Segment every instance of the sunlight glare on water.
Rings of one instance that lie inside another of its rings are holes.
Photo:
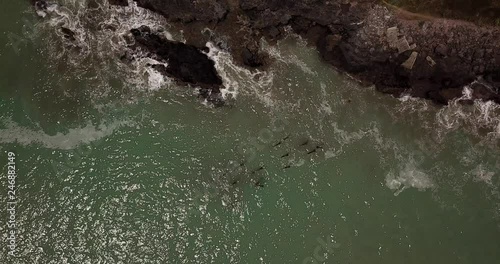
[[[118,61],[113,45],[104,45],[140,22],[167,29],[170,38],[181,40],[182,36],[156,16],[136,7],[123,8],[95,17],[96,21],[85,21],[85,5],[67,6],[74,28],[87,29],[79,41],[83,48],[77,51],[62,44],[50,19],[35,19],[26,3],[6,3],[12,14],[1,18],[5,34],[1,36],[0,145],[2,169],[7,165],[7,151],[15,151],[17,158],[19,203],[18,207],[19,255],[8,259],[5,247],[0,263],[495,263],[500,257],[500,199],[498,173],[500,169],[498,135],[499,131],[498,106],[488,102],[465,105],[458,100],[442,108],[412,97],[394,98],[364,87],[321,62],[317,53],[296,36],[290,36],[275,46],[263,45],[275,62],[267,72],[254,72],[238,67],[227,52],[212,46],[209,56],[214,60],[228,90],[229,106],[214,108],[200,101],[193,90],[158,76],[140,58],[130,66]],[[89,28],[104,21],[118,21],[119,29],[94,34]],[[35,38],[27,39],[22,33],[28,21],[34,21]],[[26,40],[14,48],[9,32]],[[123,16],[138,16],[127,25]],[[5,240],[7,228],[3,223],[0,228]],[[0,197],[4,205],[8,199],[4,191]],[[8,219],[5,209],[0,216]]]

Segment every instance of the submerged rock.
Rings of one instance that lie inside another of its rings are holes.
[[[76,35],[75,32],[70,29],[65,27],[61,27],[61,32],[62,32],[64,37],[69,40],[71,41],[75,41],[76,40],[75,35]]]

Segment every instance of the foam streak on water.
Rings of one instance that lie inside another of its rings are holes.
[[[117,121],[107,124],[94,125],[90,123],[83,127],[68,129],[68,133],[62,133],[60,132],[54,135],[50,135],[41,130],[34,130],[20,126],[10,120],[3,120],[3,125],[7,128],[3,129],[0,129],[0,143],[9,144],[17,143],[23,146],[40,145],[46,148],[53,149],[68,150],[73,149],[83,144],[88,144],[106,137],[112,135],[114,131],[121,128],[134,125],[133,121]]]

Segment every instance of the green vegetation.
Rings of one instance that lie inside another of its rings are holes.
[[[419,13],[433,16],[454,19],[461,19],[483,24],[489,24],[498,25],[500,14],[500,0],[386,0],[387,3],[400,7],[411,12]]]

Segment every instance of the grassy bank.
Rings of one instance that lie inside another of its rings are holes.
[[[426,15],[445,18],[466,20],[481,24],[487,24],[500,25],[500,0],[386,0],[386,2],[409,11]]]

